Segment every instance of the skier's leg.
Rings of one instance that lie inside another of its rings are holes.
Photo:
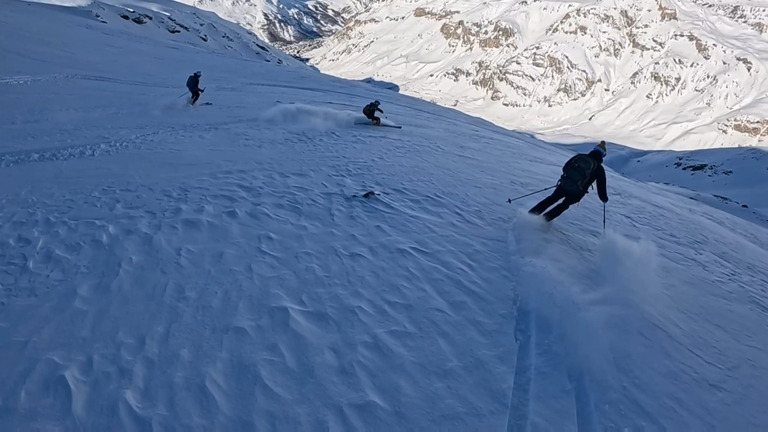
[[[201,93],[199,91],[195,91],[192,93],[192,97],[191,104],[193,105],[196,103],[199,98]]]
[[[529,213],[539,215],[543,212],[548,208],[554,204],[564,196],[557,188],[551,195],[545,198],[541,201],[535,206],[529,210]]]
[[[556,218],[560,215],[566,210],[573,204],[577,203],[580,199],[580,197],[570,197],[566,196],[564,200],[556,206],[547,212],[543,215],[546,221],[550,221]]]
[[[374,115],[373,120],[376,125],[380,125],[381,123],[381,119],[379,117],[375,116]]]

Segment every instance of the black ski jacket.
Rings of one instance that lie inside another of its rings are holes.
[[[192,92],[196,91],[200,91],[199,86],[199,77],[195,75],[190,75],[186,83],[187,88]]]
[[[370,103],[363,108],[363,112],[365,116],[370,118],[370,117],[374,116],[377,111],[383,113],[385,113],[383,111],[374,104]]]

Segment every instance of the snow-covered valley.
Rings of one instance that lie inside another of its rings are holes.
[[[183,3],[216,13],[224,18],[241,25],[266,41],[289,43],[312,40],[333,34],[343,27],[349,18],[362,11],[371,0],[178,0]]]
[[[393,0],[372,3],[331,37],[307,45],[302,54],[323,72],[352,79],[372,78],[395,83],[406,93],[481,117],[508,128],[533,132],[550,141],[559,141],[564,134],[581,140],[599,137],[636,148],[688,150],[702,148],[765,145],[768,127],[765,114],[768,91],[768,2],[732,0],[550,0],[521,0],[481,3],[464,0],[412,2]]]

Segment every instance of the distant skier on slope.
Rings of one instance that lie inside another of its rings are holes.
[[[199,82],[201,75],[201,71],[197,71],[190,75],[186,83],[186,85],[191,94],[191,99],[190,104],[193,105],[196,103],[204,89],[199,89]]]
[[[379,108],[380,102],[377,100],[369,104],[364,107],[362,112],[367,118],[371,120],[377,125],[381,125],[381,119],[374,114],[377,112],[385,113]]]
[[[588,191],[593,182],[597,181],[597,189],[600,200],[604,203],[608,201],[605,172],[602,163],[607,152],[605,141],[601,141],[589,154],[578,154],[571,158],[563,167],[563,173],[553,193],[528,211],[532,214],[539,215],[561,199],[564,200],[542,216],[548,222],[556,218],[572,205],[579,202]]]

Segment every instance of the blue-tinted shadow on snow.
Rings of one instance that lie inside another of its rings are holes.
[[[308,67],[312,70],[317,71],[315,72],[320,72],[320,70],[315,66],[310,63],[311,59],[307,57],[305,57],[295,54],[291,54],[291,57],[307,66]]]
[[[763,186],[768,183],[768,147],[753,147],[719,148],[680,151],[666,150],[640,150],[609,141],[607,155],[605,162],[606,167],[626,177],[642,182],[655,184],[667,191],[695,201],[701,202],[763,227],[768,227],[768,195],[764,193]],[[595,142],[561,146],[575,152],[588,152],[595,144]],[[609,196],[611,187],[609,174]]]
[[[385,81],[380,81],[370,77],[360,80],[362,82],[379,88],[396,92],[400,93],[400,86],[394,83]]]

